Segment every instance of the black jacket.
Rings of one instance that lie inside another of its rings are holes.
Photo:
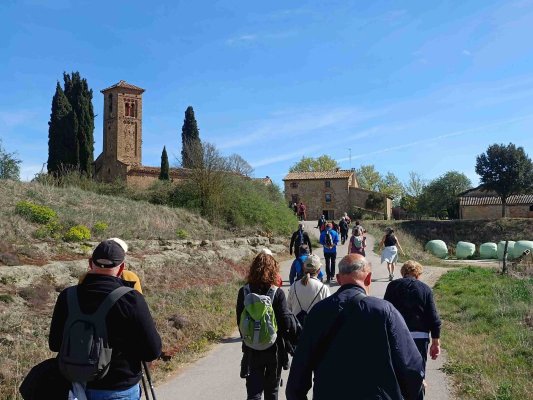
[[[341,309],[359,292],[364,292],[363,288],[356,285],[343,285],[335,294],[321,301],[314,306],[308,316],[293,359],[286,390],[287,400],[300,400],[307,399],[307,393],[312,385],[312,375],[314,371],[313,400],[347,399],[372,400],[376,399],[405,400],[415,399],[420,391],[424,373],[422,358],[400,314],[391,304],[383,300],[369,296],[363,298],[350,313],[334,338],[322,359],[314,369],[311,364],[315,353],[323,344],[324,339],[337,317]]]
[[[435,305],[431,288],[426,284],[412,277],[407,277],[392,281],[387,287],[384,297],[384,299],[393,304],[403,317],[408,327],[411,332],[431,332],[431,338],[440,338],[441,321],[437,311]]]
[[[290,254],[292,255],[294,249],[294,253],[297,258],[299,255],[299,247],[304,244],[308,246],[309,248],[309,254],[312,254],[312,247],[310,239],[307,232],[303,231],[302,234],[303,238],[303,242],[301,244],[299,239],[300,231],[299,229],[292,234],[289,249]]]
[[[146,302],[142,294],[134,290],[121,297],[110,310],[106,319],[109,340],[113,350],[110,371],[100,380],[88,383],[88,388],[103,390],[124,390],[138,383],[141,378],[141,361],[151,361],[159,357],[161,350],[161,340],[157,331]],[[128,285],[122,280],[116,277],[93,274],[88,274],[82,283],[76,287],[81,310],[85,313],[94,313],[106,296],[112,291],[120,286]],[[60,293],[54,309],[49,336],[49,347],[51,351],[58,352],[62,344],[64,326],[67,318],[68,310],[66,292],[65,290]]]

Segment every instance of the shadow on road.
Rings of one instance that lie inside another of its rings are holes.
[[[225,339],[220,340],[220,343],[225,344],[229,344],[239,342],[241,341],[241,338],[237,336],[238,337],[223,338]]]

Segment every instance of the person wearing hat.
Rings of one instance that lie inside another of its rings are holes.
[[[305,272],[304,271],[304,267],[305,263],[309,256],[309,249],[307,245],[300,246],[300,253],[299,257],[294,260],[291,265],[289,276],[289,282],[291,286],[295,281],[300,279],[304,276]],[[316,277],[321,281],[323,280],[323,273],[321,269]]]
[[[300,254],[300,247],[303,245],[307,245],[309,249],[309,253],[312,253],[312,245],[308,233],[304,231],[305,227],[304,222],[299,222],[297,231],[293,232],[290,243],[289,247],[289,251],[291,255],[294,253],[295,258],[298,258]]]
[[[86,390],[87,398],[96,398],[103,400],[119,398],[136,400],[140,398],[140,382],[142,375],[141,363],[155,360],[160,356],[162,343],[144,297],[136,290],[131,290],[123,295],[110,309],[106,318],[107,337],[113,349],[109,370],[105,376],[99,380],[87,382]],[[93,314],[112,291],[128,284],[120,278],[124,270],[126,253],[121,245],[114,240],[105,240],[96,247],[89,261],[90,269],[82,283],[75,286],[80,309],[84,314]],[[54,352],[60,352],[65,326],[68,317],[67,288],[60,293],[54,308],[49,335],[49,349]]]
[[[385,234],[382,239],[379,245],[380,250],[383,250],[381,256],[381,263],[386,262],[389,275],[389,281],[393,281],[394,275],[395,264],[398,259],[398,249],[404,254],[405,254],[397,238],[394,234],[394,230],[390,227],[385,228]]]
[[[302,310],[308,313],[315,304],[327,297],[330,296],[330,289],[320,281],[318,277],[321,267],[321,262],[319,256],[315,255],[309,255],[306,259],[303,266],[304,275],[301,279],[294,282],[290,288],[288,298],[288,306],[294,315],[298,315]]]

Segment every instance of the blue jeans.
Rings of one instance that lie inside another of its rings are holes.
[[[140,400],[141,394],[140,386],[141,385],[137,384],[126,390],[104,390],[86,389],[87,400]]]

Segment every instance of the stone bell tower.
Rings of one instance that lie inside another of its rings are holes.
[[[145,90],[122,80],[116,84],[101,91],[104,96],[103,139],[103,151],[102,155],[104,164],[109,168],[118,161],[128,166],[140,166],[142,162],[142,94]]]

